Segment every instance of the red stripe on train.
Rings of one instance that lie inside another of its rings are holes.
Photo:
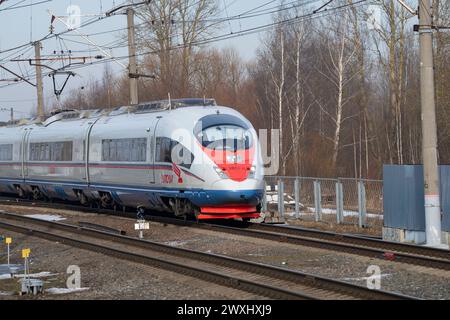
[[[255,219],[260,218],[260,214],[258,213],[248,213],[244,214],[216,214],[212,215],[206,214],[201,214],[197,217],[199,220],[216,219],[235,219],[244,218]]]
[[[253,213],[257,212],[257,210],[255,206],[233,206],[229,207],[202,207],[201,209],[201,213],[218,214],[236,214]]]

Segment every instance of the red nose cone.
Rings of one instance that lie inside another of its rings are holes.
[[[228,151],[216,150],[212,150],[207,148],[203,148],[204,152],[212,159],[217,166],[219,168],[233,181],[241,182],[247,179],[251,170],[252,165],[254,156],[254,149],[252,148],[245,150],[237,150],[236,152]]]
[[[251,168],[248,164],[219,164],[218,167],[232,180],[239,182],[243,181],[247,179]]]

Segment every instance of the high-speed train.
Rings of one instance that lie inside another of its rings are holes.
[[[24,197],[78,201],[83,204],[96,203],[104,207],[117,206],[171,212],[178,216],[194,215],[199,219],[249,219],[259,217],[264,190],[263,171],[260,148],[256,133],[250,122],[234,109],[217,105],[213,99],[185,99],[153,102],[112,110],[63,111],[55,114],[42,122],[37,121],[0,127],[0,193],[11,193]]]

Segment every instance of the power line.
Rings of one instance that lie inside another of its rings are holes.
[[[27,0],[22,0],[17,3],[8,7],[1,9],[0,8],[0,12],[3,11],[18,9],[22,8],[31,7],[37,5],[38,5],[45,3],[54,1],[52,0],[44,0],[39,2],[27,4],[25,5],[17,6],[21,3],[25,2]],[[1,1],[0,3],[1,5]]]
[[[344,4],[336,7],[333,7],[325,11],[313,12],[301,15],[297,15],[294,17],[250,28],[234,33],[232,32],[197,41],[187,44],[180,44],[163,51],[169,51],[178,50],[190,46],[199,46],[248,35],[263,32],[279,25],[289,25],[309,19],[320,18],[329,15],[333,12],[342,10],[352,6],[358,6],[368,1],[366,0],[361,0],[356,2]],[[76,66],[68,68],[68,70],[75,70],[89,66],[106,63],[113,61],[112,57],[85,64],[81,66]],[[135,55],[136,57],[159,53],[163,50],[152,50],[150,51],[142,52]],[[130,55],[115,57],[113,58],[116,60],[130,59]],[[0,86],[0,88],[16,84],[18,83],[8,84],[9,85]]]
[[[12,51],[32,45],[33,45],[34,42],[41,41],[41,42],[58,36],[61,35],[83,28],[92,24],[108,18],[107,15],[99,17],[95,17],[89,20],[82,24],[77,28],[73,29],[67,29],[61,32],[57,33],[49,33],[45,36],[37,40],[26,43],[15,47],[0,51],[0,54]],[[126,1],[122,3],[126,3],[128,1]],[[48,0],[46,1],[50,1],[52,0]]]
[[[311,19],[324,17],[329,15],[333,13],[333,11],[342,10],[348,7],[353,6],[358,6],[362,4],[368,0],[360,0],[360,1],[331,8],[326,11],[319,12],[315,13],[309,13],[301,16],[297,16],[293,18],[282,20],[276,22],[245,30],[238,33],[230,34],[226,34],[198,41],[193,43],[182,45],[174,46],[164,51],[172,51],[177,50],[193,45],[203,45],[229,39],[247,35],[262,32],[279,25],[289,25]],[[111,59],[105,59],[84,64],[83,66],[75,66],[69,70],[75,70],[89,66],[106,63],[111,61]],[[136,57],[159,53],[163,50],[153,50],[145,52],[136,54]],[[115,57],[116,60],[127,59],[131,56],[127,55],[128,56]]]
[[[295,23],[300,22],[307,18],[311,18],[316,15],[321,15],[316,17],[319,18],[330,14],[334,11],[345,9],[351,6],[358,6],[369,0],[362,0],[351,3],[344,4],[336,7],[331,8],[325,11],[317,12],[316,13],[312,12],[302,15],[296,15],[295,17],[286,19],[255,27],[250,28],[234,33],[229,33],[216,36],[206,39],[193,42],[185,45],[181,44],[167,50],[174,50],[194,45],[203,45],[234,38],[246,35],[262,32],[264,31],[280,25],[289,25]],[[135,56],[141,56],[160,52],[160,50],[155,51],[148,51],[143,53],[139,53]],[[117,59],[125,59],[130,57],[128,56],[124,56],[120,57],[117,57]]]

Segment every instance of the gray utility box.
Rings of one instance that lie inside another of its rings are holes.
[[[420,243],[424,241],[425,223],[423,165],[385,165],[383,168],[383,191],[384,223],[383,238],[391,240],[408,241]],[[443,214],[442,227],[442,231],[446,232],[450,232],[450,166],[440,166],[441,207]],[[399,237],[392,234],[398,229],[406,231],[404,239],[396,239]]]
[[[43,293],[43,286],[44,284],[42,280],[37,279],[23,278],[25,279],[21,279],[21,288],[20,295],[28,294],[32,294],[35,295]]]

